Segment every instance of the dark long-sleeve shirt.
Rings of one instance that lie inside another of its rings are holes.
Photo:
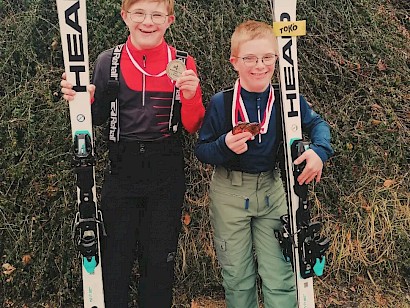
[[[232,159],[239,159],[239,169],[244,172],[255,173],[271,170],[275,168],[276,149],[274,149],[276,142],[276,138],[282,138],[282,136],[277,136],[276,125],[276,109],[272,107],[272,112],[269,123],[268,131],[266,134],[258,135],[252,140],[247,141],[248,147],[247,151],[239,155],[230,150],[225,143],[225,138],[230,129],[227,130],[227,122],[230,117],[226,115],[223,92],[219,92],[212,97],[207,109],[203,123],[199,133],[199,138],[195,149],[195,153],[199,160],[205,163],[216,165],[220,165],[230,169]],[[302,129],[309,134],[312,142],[310,148],[316,152],[322,161],[326,161],[333,153],[330,143],[330,130],[328,124],[316,113],[309,106],[303,96],[300,96],[300,107],[301,113]],[[269,93],[269,87],[262,93],[249,92],[242,88],[241,94],[250,122],[258,122],[258,107],[262,115],[266,109]],[[276,96],[275,104],[279,103]]]

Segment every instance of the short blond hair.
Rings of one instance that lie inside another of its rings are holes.
[[[153,2],[165,3],[165,4],[167,7],[167,13],[170,15],[174,15],[174,0],[150,0]],[[139,2],[139,0],[122,0],[121,10],[127,11],[134,3]]]
[[[275,54],[278,50],[277,40],[273,33],[272,27],[266,23],[252,20],[248,20],[240,24],[236,27],[234,32],[231,38],[231,56],[237,56],[239,49],[240,45],[246,42],[251,40],[269,37],[275,42]]]

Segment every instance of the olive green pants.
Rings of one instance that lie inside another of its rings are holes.
[[[257,288],[256,284],[257,272],[261,278],[264,308],[297,308],[295,281],[291,265],[284,260],[280,246],[274,234],[274,230],[282,227],[280,216],[286,214],[287,210],[284,188],[278,172],[264,172],[257,174],[250,174],[237,171],[229,171],[222,167],[217,167],[214,172],[210,187],[210,217],[214,232],[214,239],[218,260],[222,268],[223,283],[227,308],[258,308]]]

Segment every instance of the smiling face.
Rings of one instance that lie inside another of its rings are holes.
[[[275,67],[275,62],[270,65],[265,65],[262,61],[262,57],[270,57],[276,54],[276,45],[270,36],[254,39],[243,42],[238,48],[236,56],[231,56],[230,61],[239,75],[241,86],[249,92],[263,92],[267,88],[271,81]],[[245,63],[243,57],[256,57],[258,58],[257,62],[252,65]]]
[[[126,9],[121,9],[121,15],[130,32],[131,42],[138,49],[151,49],[161,44],[164,38],[164,35],[169,26],[173,23],[175,19],[174,15],[169,15],[167,4],[163,1],[157,1],[143,0],[135,2]],[[131,18],[131,13],[127,12],[138,12],[147,14],[142,22],[134,22]],[[166,15],[164,24],[157,24],[152,21],[152,15],[150,14],[158,15],[162,14]]]
[[[269,84],[274,73],[276,57],[278,50],[277,40],[273,33],[272,27],[266,23],[252,20],[248,20],[237,26],[231,38],[231,54],[230,61],[235,69],[238,73],[242,87],[251,92],[263,92]],[[264,58],[264,62],[269,65],[263,63],[262,58]],[[258,58],[256,62],[255,57]],[[254,61],[249,59],[254,59]]]

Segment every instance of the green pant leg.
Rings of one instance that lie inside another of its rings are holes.
[[[225,290],[225,297],[227,308],[257,308],[258,306],[256,283],[256,272],[253,254],[251,229],[250,226],[252,214],[249,210],[245,209],[245,198],[255,196],[254,190],[244,187],[242,181],[237,179],[237,175],[229,177],[224,173],[217,170],[213,176],[210,189],[210,217],[214,232],[214,239],[218,260],[222,268],[223,285]],[[238,186],[231,185],[233,181]]]
[[[284,189],[278,174],[274,173],[274,179],[266,179],[259,183],[258,195],[258,215],[253,220],[253,240],[258,262],[258,272],[262,279],[262,290],[265,308],[293,308],[297,307],[297,301],[294,274],[293,273],[291,263],[285,261],[278,241],[274,235],[274,229],[279,230],[282,226],[280,219],[281,216],[287,213],[287,207]]]

